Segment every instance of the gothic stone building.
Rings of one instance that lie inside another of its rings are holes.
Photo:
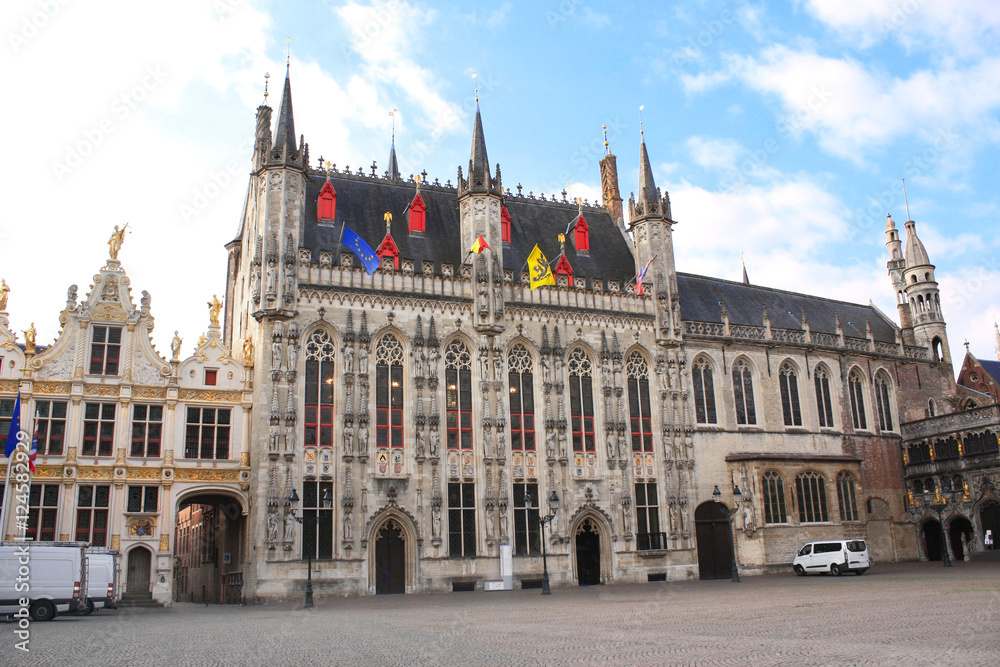
[[[246,370],[222,342],[219,322],[210,325],[190,358],[179,359],[181,341],[176,337],[170,362],[157,353],[149,336],[154,326],[150,295],[144,290],[138,308],[132,298],[130,281],[114,253],[94,277],[88,294],[80,301],[76,284],[69,288],[64,309],[58,315],[62,330],[53,344],[45,348],[18,344],[7,312],[0,312],[0,435],[7,436],[16,397],[20,390],[22,429],[38,434],[36,471],[31,481],[28,520],[20,526],[11,510],[2,532],[6,539],[83,541],[121,551],[121,585],[126,597],[170,603],[175,597],[175,584],[184,585],[184,545],[176,544],[175,517],[189,506],[216,508],[224,517],[213,543],[219,555],[206,598],[219,600],[228,581],[237,587],[247,539],[244,528],[249,507],[250,457],[247,441],[252,394],[245,390]],[[0,467],[0,485],[6,474],[6,461]],[[15,282],[12,302],[20,291]]]
[[[865,537],[876,563],[917,557],[915,531],[905,502],[900,423],[919,418],[931,397],[944,409],[953,390],[950,354],[933,269],[910,221],[905,253],[893,222],[887,230],[891,281],[899,296],[900,327],[877,308],[676,272],[669,200],[655,185],[645,145],[641,145],[637,194],[629,196],[626,225],[614,155],[600,161],[604,205],[591,206],[507,190],[488,159],[481,115],[477,108],[470,161],[452,184],[399,175],[393,147],[386,172],[310,167],[308,144],[295,134],[290,80],[286,77],[275,132],[267,105],[258,108],[252,174],[238,234],[230,244],[224,340],[228,348],[252,348],[250,535],[245,575],[247,592],[267,599],[299,595],[310,557],[319,595],[463,589],[509,578],[514,586],[534,586],[542,576],[540,517],[555,513],[543,536],[555,585],[728,576],[732,550],[743,570],[757,573],[786,567],[800,543],[818,538]],[[556,284],[531,291],[524,261],[536,243],[551,260]],[[380,268],[369,275],[340,241],[345,225],[376,247]],[[641,295],[628,284],[650,262]],[[491,250],[469,253],[479,235]]]

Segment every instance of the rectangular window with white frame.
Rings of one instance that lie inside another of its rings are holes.
[[[82,449],[82,454],[86,456],[112,456],[114,452],[114,433],[116,405],[112,403],[86,403],[84,407],[84,429]]]
[[[185,458],[215,459],[222,460],[229,458],[230,440],[230,424],[231,412],[229,408],[187,407],[185,447]]]

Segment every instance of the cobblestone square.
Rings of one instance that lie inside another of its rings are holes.
[[[88,617],[64,617],[31,626],[30,655],[13,650],[15,625],[0,625],[4,640],[0,664],[9,665],[486,665],[847,665],[866,664],[947,665],[997,665],[1000,658],[1000,563],[959,563],[947,570],[939,562],[875,566],[865,575],[798,577],[788,574],[744,578],[738,585],[726,580],[655,583],[555,589],[549,598],[534,590],[318,599],[312,611],[291,603],[244,607],[177,604],[170,608],[102,611]]]

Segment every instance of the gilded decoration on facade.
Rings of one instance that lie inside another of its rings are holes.
[[[220,481],[235,482],[239,480],[238,470],[186,469],[181,468],[176,471],[176,481]]]

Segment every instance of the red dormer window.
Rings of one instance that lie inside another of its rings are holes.
[[[568,276],[571,280],[573,276],[573,271],[565,255],[566,254],[561,254],[553,271],[554,274],[562,274]]]
[[[399,251],[391,236],[388,232],[376,252],[379,257],[383,266],[387,258],[392,258],[393,262],[393,270],[399,270]]]
[[[409,221],[409,234],[419,233],[422,234],[425,232],[426,207],[419,191],[415,196],[409,207],[408,213]]]
[[[580,214],[575,225],[575,248],[578,253],[589,252],[589,228],[582,214]]]
[[[502,241],[509,244],[511,240],[510,232],[511,222],[510,215],[506,206],[502,206],[501,211],[501,223]]]
[[[322,221],[326,220],[331,221],[335,220],[336,198],[336,193],[329,180],[327,180],[321,190],[317,202],[317,218]]]

